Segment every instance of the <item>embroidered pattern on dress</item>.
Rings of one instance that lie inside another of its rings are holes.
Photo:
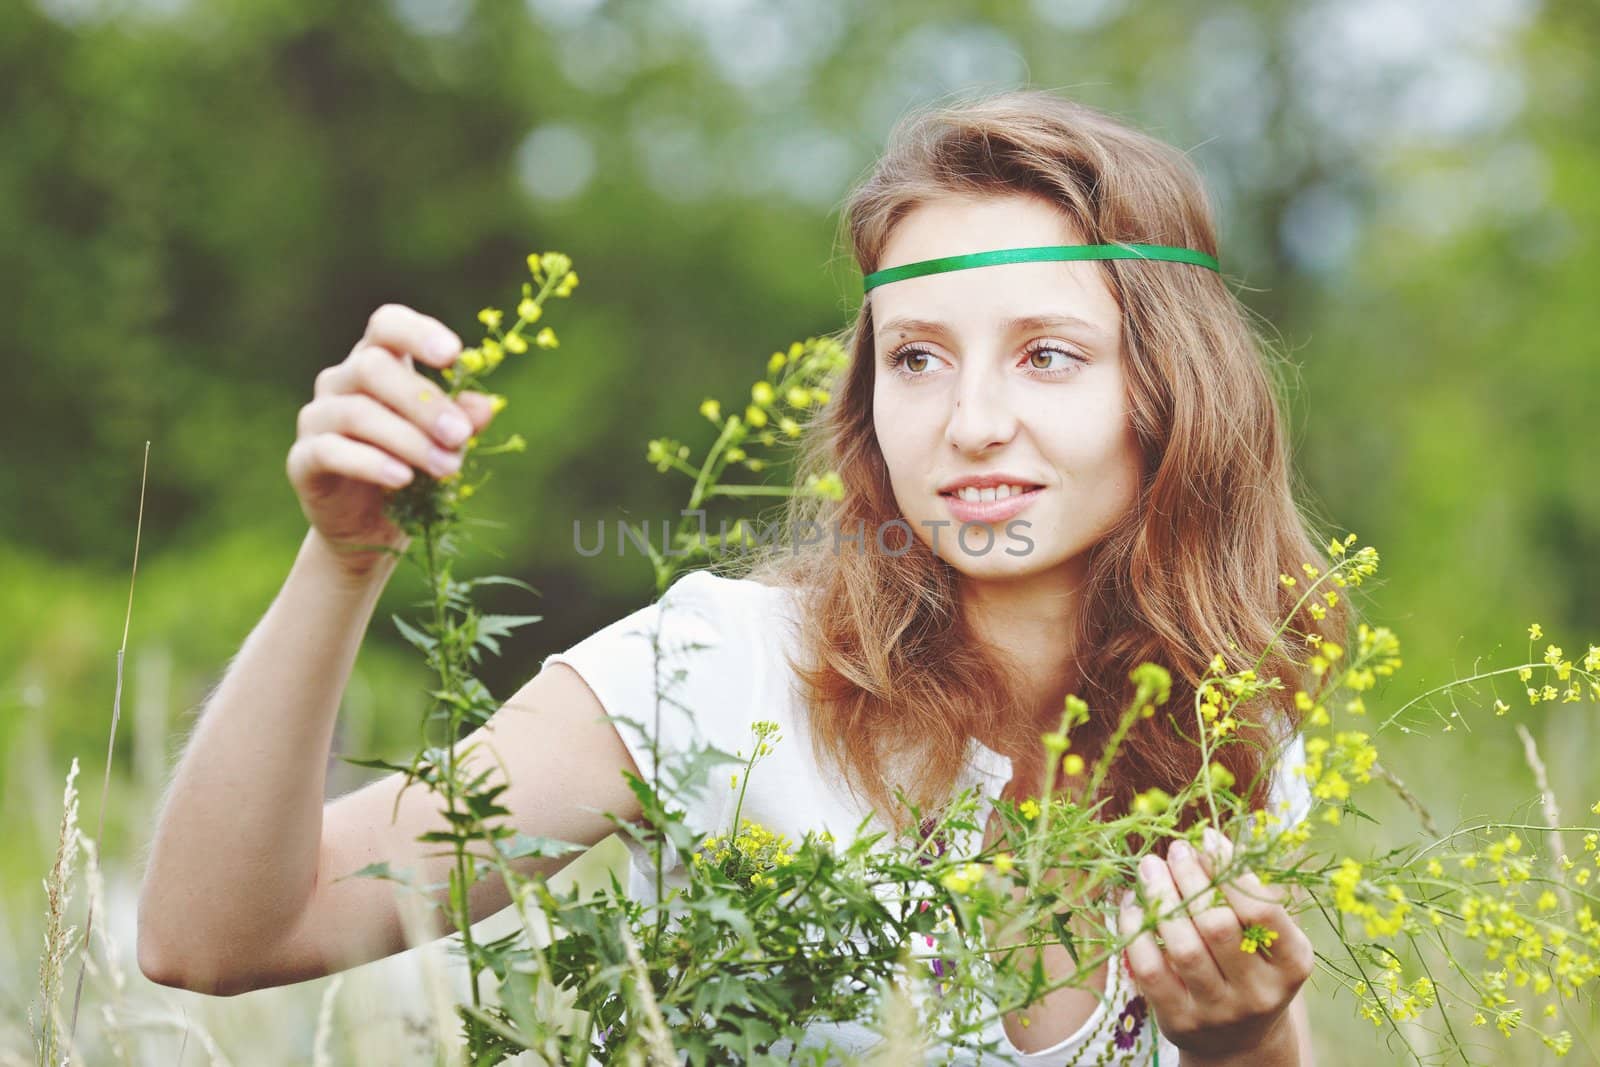
[[[1114,1040],[1119,1049],[1129,1049],[1134,1047],[1142,1030],[1147,1011],[1146,1003],[1142,995],[1136,995],[1127,1004],[1117,1018],[1117,1028]]]

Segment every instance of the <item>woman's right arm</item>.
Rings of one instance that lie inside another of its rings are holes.
[[[393,884],[376,878],[343,878],[371,862],[388,861],[392,869],[410,868],[418,885],[445,883],[451,860],[449,850],[416,842],[425,831],[446,828],[439,799],[420,782],[402,792],[398,772],[325,804],[325,777],[337,709],[361,641],[395,558],[364,545],[405,546],[404,536],[381,515],[384,464],[392,460],[429,469],[447,444],[429,438],[438,412],[454,405],[411,367],[411,354],[442,367],[454,359],[460,343],[433,319],[389,305],[373,316],[366,335],[343,363],[318,375],[317,398],[302,411],[299,437],[289,456],[290,475],[311,524],[286,581],[202,710],[161,805],[139,901],[138,960],[144,975],[159,983],[223,995],[319,977],[408,947]],[[557,663],[531,680],[457,749],[485,741],[509,771],[509,787],[501,799],[522,831],[592,845],[612,832],[612,823],[588,807],[637,820],[638,803],[619,771],[636,768],[596,697],[571,668]],[[502,880],[494,876],[476,882],[469,904],[475,922],[508,903]],[[479,430],[491,417],[486,396],[466,395],[459,411]],[[570,857],[518,860],[523,872],[555,873]],[[431,937],[445,932],[435,916]]]

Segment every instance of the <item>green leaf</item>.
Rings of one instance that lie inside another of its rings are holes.
[[[715,1017],[720,1016],[724,1008],[731,1004],[745,1004],[750,998],[746,979],[737,976],[711,975],[702,980],[695,988],[691,1008],[696,1014],[709,1013]]]
[[[575,852],[587,852],[587,846],[552,838],[519,833],[509,842],[497,842],[496,848],[508,860],[531,856],[546,857],[555,857]]]
[[[1082,966],[1075,945],[1075,939],[1067,926],[1067,922],[1074,913],[1070,909],[1052,915],[1051,923],[1059,941],[1069,954],[1075,966]]]
[[[754,950],[759,950],[756,940],[754,929],[748,914],[725,899],[717,896],[689,901],[688,907],[693,911],[704,915],[714,922],[724,925],[732,930],[749,946]]]
[[[382,770],[395,771],[410,774],[412,769],[407,765],[402,765],[378,758],[361,758],[340,756],[342,761],[352,765]]]
[[[478,618],[478,634],[507,635],[515,629],[528,624],[542,621],[543,616],[535,615],[485,615]]]
[[[753,1018],[743,1020],[741,1032],[737,1034],[719,1033],[712,1037],[713,1044],[739,1054],[747,1059],[760,1053],[762,1048],[778,1038],[779,1031],[762,1020]]]
[[[519,1029],[529,1036],[537,1035],[541,1029],[541,1023],[534,1003],[536,984],[534,977],[514,968],[506,975],[498,994],[500,1000]]]
[[[424,652],[431,653],[437,646],[439,640],[418,630],[398,615],[390,615],[395,624],[407,641]]]
[[[466,580],[462,584],[468,588],[480,585],[498,584],[516,586],[536,595],[543,595],[537,589],[520,580],[507,576],[492,575]]]
[[[410,876],[402,872],[394,872],[387,861],[382,861],[369,864],[349,874],[333,879],[337,882],[350,878],[361,877],[388,880],[409,886],[415,885]]]

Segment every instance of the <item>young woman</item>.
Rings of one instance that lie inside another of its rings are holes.
[[[512,772],[506,801],[525,832],[593,844],[613,829],[600,812],[642,817],[620,771],[654,772],[651,748],[620,719],[657,724],[664,757],[697,740],[731,751],[750,745],[753,720],[777,719],[785,737],[752,774],[740,813],[796,840],[809,828],[851,832],[865,812],[897,827],[896,787],[928,809],[971,783],[989,800],[1037,795],[1043,783],[1042,733],[1057,728],[1065,695],[1087,699],[1092,719],[1074,733],[1074,750],[1091,757],[1130,698],[1129,669],[1150,659],[1173,673],[1172,707],[1182,707],[1219,650],[1254,659],[1294,601],[1277,576],[1321,555],[1292,494],[1285,429],[1263,349],[1215,265],[1215,229],[1201,181],[1184,154],[1101,113],[1044,91],[1017,91],[909,116],[847,206],[846,224],[869,289],[845,344],[851,361],[802,440],[801,471],[835,469],[848,489],[840,501],[794,497],[787,521],[825,536],[779,538],[743,577],[692,572],[652,603],[552,657],[481,731]],[[483,396],[448,403],[413,365],[448,366],[461,344],[441,323],[404,307],[382,307],[348,358],[319,375],[287,467],[311,526],[284,587],[208,702],[164,802],[141,895],[139,957],[145,974],[167,984],[226,994],[320,976],[406,947],[389,885],[339,877],[377,859],[419,867],[424,882],[443,882],[445,859],[424,859],[415,839],[439,819],[429,795],[408,790],[393,821],[397,775],[324,804],[324,769],[340,692],[393,559],[347,546],[405,541],[382,515],[383,493],[421,470],[439,476],[456,468],[461,443],[491,418]],[[1245,874],[1215,901],[1144,935],[1085,989],[1066,988],[995,1026],[1017,1063],[1278,1064],[1311,1063],[1301,986],[1311,971],[1311,946],[1275,894]],[[1198,753],[1160,716],[1137,723],[1104,790],[1113,811],[1152,786],[1176,792],[1198,772]],[[1253,800],[1293,822],[1308,806],[1304,786],[1267,746],[1230,745],[1221,757]],[[1199,856],[1178,846],[1140,867],[1149,894],[1175,902],[1208,881]],[[723,827],[732,800],[715,787],[687,797],[692,826]],[[1262,737],[1291,737],[1299,719],[1289,701],[1255,708]],[[675,690],[657,705],[656,647],[687,657]],[[1280,933],[1270,957],[1238,951],[1242,927],[1260,921]],[[505,906],[504,887],[491,878],[474,887],[475,918]],[[1348,617],[1338,609],[1292,625],[1340,640]],[[1263,665],[1294,689],[1304,670],[1278,649]],[[634,849],[633,893],[654,893],[645,855]],[[845,1048],[866,1038],[841,1030],[825,1036]],[[563,861],[534,860],[525,869],[553,873]]]

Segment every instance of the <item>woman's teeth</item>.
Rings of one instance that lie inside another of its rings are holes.
[[[1008,485],[1003,485],[996,487],[989,487],[980,489],[973,487],[965,487],[959,490],[954,494],[966,501],[973,502],[1003,500],[1013,495],[1019,495],[1035,487]]]

